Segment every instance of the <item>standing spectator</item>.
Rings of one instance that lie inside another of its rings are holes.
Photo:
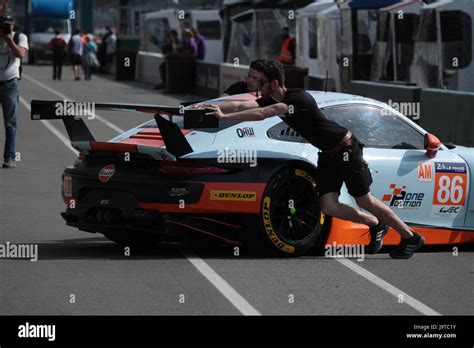
[[[161,46],[161,52],[165,55],[167,55],[173,52],[173,38],[171,34],[172,33],[167,33],[165,37],[164,42]]]
[[[206,45],[204,36],[203,36],[198,32],[196,28],[192,28],[190,29],[193,34],[193,38],[196,45],[197,50],[197,54],[196,57],[198,60],[202,60],[205,58],[206,52]]]
[[[83,46],[83,40],[81,34],[81,30],[76,27],[75,33],[72,37],[69,44],[71,52],[71,62],[73,66],[73,69],[75,80],[80,80],[80,75],[82,62]]]
[[[174,29],[170,31],[170,36],[172,40],[173,50],[173,52],[176,52],[178,47],[178,44],[179,46],[181,42],[178,37],[178,32]]]
[[[106,63],[105,71],[108,73],[110,69],[113,62],[114,57],[116,53],[117,45],[117,37],[110,27],[106,27],[107,35],[106,40],[105,38],[106,47],[107,65]]]
[[[289,28],[285,26],[282,30],[282,42],[278,59],[281,63],[290,65],[294,64],[295,56],[295,42],[293,38],[289,35]]]
[[[17,81],[20,77],[20,69],[21,59],[26,56],[28,48],[28,43],[26,35],[14,32],[14,22],[12,17],[8,16],[0,16],[0,27],[4,28],[0,32],[0,101],[3,113],[5,130],[5,144],[3,157],[4,161],[3,168],[16,168],[15,156],[16,135],[17,119],[19,96]]]
[[[85,40],[86,44],[84,45],[83,54],[82,58],[85,75],[85,80],[91,80],[92,70],[98,67],[99,65],[96,54],[97,50],[97,45],[92,39],[91,35],[86,35]]]
[[[64,61],[64,57],[66,52],[66,44],[65,40],[61,37],[60,32],[57,28],[55,31],[55,37],[49,41],[49,47],[52,51],[53,76],[53,80],[61,80],[62,66]]]
[[[182,31],[182,36],[183,40],[179,46],[178,45],[180,53],[187,55],[196,57],[197,53],[197,49],[196,44],[193,38],[193,35],[190,29],[186,29]]]

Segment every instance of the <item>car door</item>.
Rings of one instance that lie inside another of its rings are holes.
[[[463,159],[446,148],[442,147],[435,158],[430,158],[425,154],[424,143],[424,133],[404,117],[387,109],[375,105],[361,104],[355,104],[328,108],[324,110],[326,115],[340,124],[351,130],[364,145],[364,158],[369,164],[373,179],[371,193],[392,209],[404,221],[415,224],[448,227],[463,227],[466,215],[466,195],[468,191],[469,180],[467,166]]]

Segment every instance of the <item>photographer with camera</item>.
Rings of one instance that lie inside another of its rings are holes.
[[[17,80],[21,78],[20,68],[21,66],[21,60],[27,53],[28,47],[28,43],[26,35],[13,32],[14,28],[14,22],[12,17],[8,16],[0,16],[0,102],[2,105],[5,129],[4,163],[2,168],[15,168],[15,147],[19,94]]]

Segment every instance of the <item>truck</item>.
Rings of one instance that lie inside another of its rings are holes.
[[[55,30],[58,29],[63,39],[68,43],[72,35],[72,31],[73,21],[75,17],[74,6],[74,0],[28,0],[27,16],[25,18],[25,33],[28,35],[29,41],[28,62],[32,64],[42,61],[51,61],[52,53],[48,46],[49,42],[55,35]]]

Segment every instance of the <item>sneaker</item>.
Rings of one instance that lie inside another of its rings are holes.
[[[424,245],[425,241],[424,237],[418,233],[414,231],[411,232],[415,235],[413,237],[406,239],[402,239],[398,247],[390,252],[390,257],[397,259],[407,259],[411,257],[416,250],[420,249]]]
[[[15,161],[13,160],[8,160],[3,163],[3,168],[7,168],[12,169],[17,167]]]
[[[383,244],[383,238],[387,233],[389,229],[389,228],[386,224],[381,221],[379,221],[379,222],[376,226],[369,228],[370,237],[370,242],[367,248],[367,253],[370,254],[374,254],[378,252],[382,248]]]

